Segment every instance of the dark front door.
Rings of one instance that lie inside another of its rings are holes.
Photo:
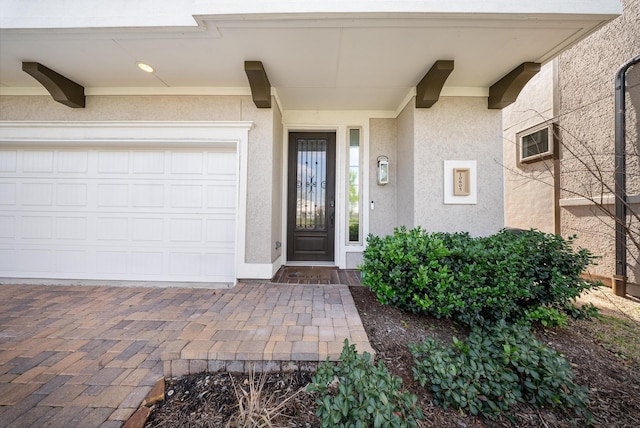
[[[287,235],[287,261],[334,261],[335,186],[335,132],[291,132],[289,136]]]

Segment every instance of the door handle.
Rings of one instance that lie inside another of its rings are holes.
[[[330,221],[330,225],[332,226],[334,225],[335,209],[335,201],[331,200],[329,204],[329,205],[331,209]]]

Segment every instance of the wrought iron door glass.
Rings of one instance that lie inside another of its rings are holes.
[[[297,163],[296,216],[296,230],[327,231],[326,212],[326,197],[327,139],[297,139]]]

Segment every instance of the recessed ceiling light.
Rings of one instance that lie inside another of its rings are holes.
[[[148,73],[152,73],[154,72],[154,68],[147,64],[146,63],[138,62],[137,65],[139,69]]]

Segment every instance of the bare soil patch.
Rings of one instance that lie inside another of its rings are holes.
[[[426,418],[420,424],[425,427],[537,427],[544,428],[585,426],[585,421],[566,414],[558,409],[541,409],[523,405],[515,409],[512,422],[506,418],[494,420],[465,416],[454,410],[434,406],[429,392],[413,380],[411,370],[413,363],[407,344],[419,342],[427,336],[436,337],[448,345],[454,336],[461,339],[468,333],[467,329],[449,321],[407,313],[378,303],[369,288],[356,286],[350,288],[377,359],[382,361],[391,372],[403,378],[403,387],[417,396]],[[536,333],[544,343],[566,356],[573,366],[577,383],[589,388],[590,406],[594,427],[640,427],[640,361],[624,355],[613,343],[603,347],[603,342],[598,338],[607,327],[602,321],[569,320],[569,327],[550,331],[540,330]],[[203,373],[176,379],[167,380],[167,400],[154,406],[146,427],[225,427],[238,410],[233,383],[247,386],[247,375],[230,375],[226,373]],[[315,414],[314,397],[303,390],[313,374],[306,372],[268,374],[264,379],[263,395],[274,404],[294,395],[281,410],[281,417],[274,421],[273,426],[284,427],[317,427],[321,425]],[[632,300],[621,299],[613,308],[603,308],[608,316],[619,317],[637,328],[627,330],[624,340],[640,343],[640,326],[634,319],[624,315],[616,308],[623,306],[635,314],[640,304]],[[590,299],[597,306],[602,306],[595,297]]]

